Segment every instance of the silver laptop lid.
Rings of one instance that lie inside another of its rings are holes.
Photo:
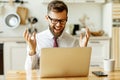
[[[40,76],[43,77],[67,77],[70,76],[68,77],[78,76],[76,77],[81,76],[88,76],[89,70],[90,60],[91,56],[91,52],[92,48],[90,47],[81,47],[83,48],[78,47],[76,48],[44,48],[41,50],[40,65]]]

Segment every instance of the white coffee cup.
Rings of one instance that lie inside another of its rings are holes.
[[[114,70],[115,64],[115,60],[113,59],[104,59],[104,63],[103,61],[104,64],[103,65],[104,71],[109,72],[113,72]]]

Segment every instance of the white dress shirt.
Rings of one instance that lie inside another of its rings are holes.
[[[53,47],[54,42],[53,38],[53,34],[51,33],[49,29],[48,29],[44,31],[36,34],[36,39],[37,45],[36,50],[36,54],[32,56],[29,56],[29,47],[27,47],[27,56],[25,64],[25,69],[39,69],[39,61],[41,48],[44,48]],[[61,47],[79,47],[79,40],[76,38],[72,36],[64,31],[60,37],[58,38],[57,43],[58,41],[58,46]]]

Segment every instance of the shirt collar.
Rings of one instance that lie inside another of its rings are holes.
[[[51,39],[52,38],[54,37],[49,28],[47,29],[48,35]]]

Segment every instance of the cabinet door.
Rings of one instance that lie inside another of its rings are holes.
[[[5,66],[4,64],[5,68],[5,73],[9,70],[24,70],[24,66],[26,57],[26,43],[24,42],[5,42],[4,45],[4,58]]]
[[[88,46],[92,47],[92,52],[91,61],[91,65],[94,66],[103,66],[103,59],[108,59],[110,57],[110,53],[109,48],[110,50],[110,45],[109,40],[90,40],[88,44]]]

